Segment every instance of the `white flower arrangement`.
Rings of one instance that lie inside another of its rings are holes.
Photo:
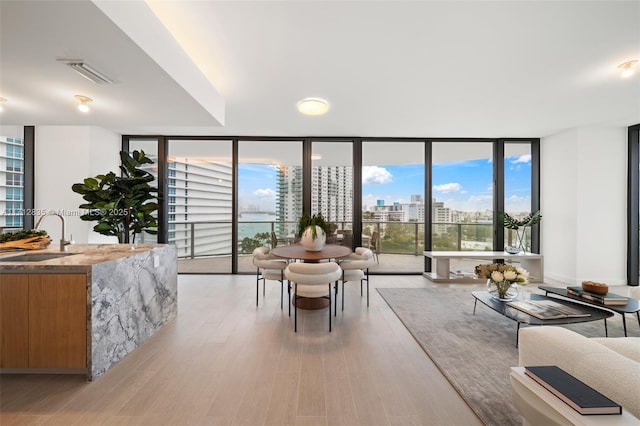
[[[510,265],[495,263],[490,264],[477,265],[475,268],[476,277],[489,279],[495,283],[508,282],[511,284],[515,283],[524,285],[528,283],[529,277],[529,272],[520,267],[517,268]]]
[[[529,273],[525,269],[504,264],[497,263],[477,265],[475,269],[476,276],[480,278],[487,278],[489,283],[494,284],[498,294],[501,299],[505,298],[510,287],[514,284],[527,285],[529,278]]]

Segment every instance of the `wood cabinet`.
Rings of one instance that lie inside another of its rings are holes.
[[[37,368],[60,369],[71,368],[76,369],[87,368],[87,276],[83,274],[3,274],[0,278],[0,368]]]
[[[28,368],[28,317],[29,311],[28,294],[28,275],[21,275],[1,274],[0,279],[0,368]]]

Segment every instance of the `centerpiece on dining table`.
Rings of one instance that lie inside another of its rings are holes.
[[[478,278],[486,278],[488,291],[492,297],[502,301],[510,301],[516,299],[518,295],[518,284],[524,285],[528,284],[529,274],[525,269],[502,263],[493,263],[489,264],[483,264],[475,266],[475,273]]]
[[[321,213],[311,215],[304,213],[299,220],[298,225],[297,235],[300,240],[300,244],[308,251],[321,251],[325,245],[327,233],[328,225]]]

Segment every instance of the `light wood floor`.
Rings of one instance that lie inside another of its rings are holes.
[[[327,311],[299,311],[299,333],[293,333],[293,317],[280,310],[279,283],[268,282],[266,300],[260,299],[259,308],[255,307],[255,281],[253,276],[179,276],[179,313],[177,318],[103,376],[88,384],[81,376],[42,375],[0,375],[0,425],[218,425],[481,425],[480,421],[441,374],[378,294],[373,287],[409,287],[434,286],[419,276],[372,276],[371,305],[368,310],[355,282],[347,284],[345,312],[338,312],[333,331],[329,334]]]

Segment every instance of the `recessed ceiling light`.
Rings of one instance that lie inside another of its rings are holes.
[[[4,99],[6,98],[0,97],[0,112],[4,111],[3,110],[3,108],[2,104],[8,100]]]
[[[300,113],[307,115],[323,115],[329,110],[329,106],[328,102],[322,99],[316,98],[307,98],[302,100],[297,103],[297,107]]]
[[[312,154],[311,157],[312,160],[318,160],[322,159],[322,155],[320,154]]]
[[[635,72],[636,67],[637,69],[638,60],[631,60],[623,63],[618,66],[618,69],[622,70],[621,71],[621,75],[623,78],[627,78],[632,76]]]
[[[82,112],[87,113],[85,112],[89,112],[90,109],[88,104],[92,102],[92,99],[88,97],[81,95],[74,95],[75,98],[80,102],[78,106],[78,109]]]

